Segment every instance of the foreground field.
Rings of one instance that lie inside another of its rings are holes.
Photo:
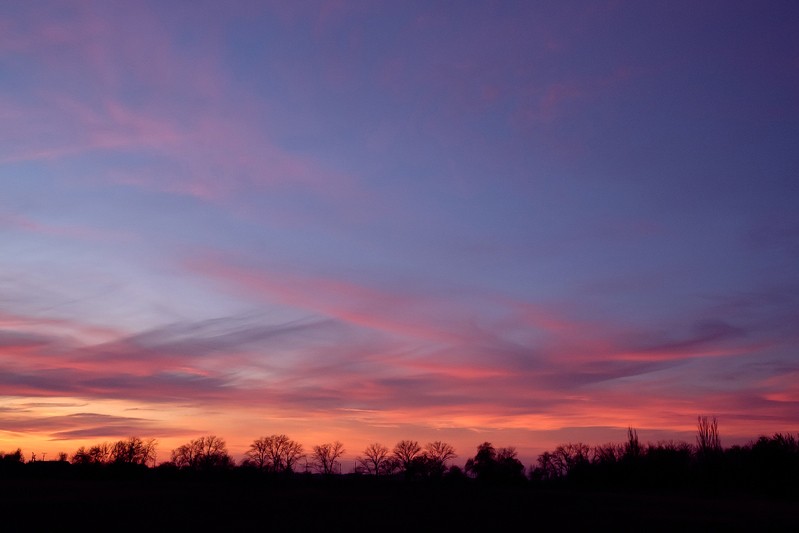
[[[531,487],[485,487],[473,483],[427,484],[390,481],[378,483],[368,479],[313,479],[247,482],[224,480],[5,479],[0,481],[0,507],[3,531],[29,531],[79,528],[84,531],[105,530],[246,530],[253,531],[278,530],[513,530],[565,529],[660,530],[762,530],[793,529],[799,519],[799,502],[738,496],[714,497],[706,495],[665,494],[629,494],[604,492],[542,490]]]

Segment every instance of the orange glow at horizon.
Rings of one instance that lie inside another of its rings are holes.
[[[449,413],[434,413],[422,409],[412,412],[387,412],[341,409],[332,417],[327,413],[267,413],[262,409],[241,407],[235,420],[224,412],[177,406],[149,406],[136,402],[114,401],[87,401],[69,397],[35,398],[5,398],[2,406],[24,409],[30,420],[57,421],[56,425],[77,433],[90,427],[94,420],[81,420],[81,413],[91,412],[96,416],[116,417],[121,413],[132,413],[131,420],[146,419],[150,427],[116,429],[113,422],[94,436],[56,437],[52,429],[0,430],[0,450],[8,452],[20,447],[28,460],[34,452],[38,458],[55,458],[60,451],[71,456],[78,447],[113,441],[133,436],[158,439],[158,462],[168,461],[170,450],[200,435],[214,434],[225,439],[234,458],[240,460],[252,440],[264,435],[282,433],[303,444],[307,453],[316,444],[338,440],[345,444],[345,458],[352,461],[369,442],[381,442],[390,447],[401,439],[419,440],[422,444],[434,440],[442,440],[455,445],[459,457],[455,464],[462,464],[480,442],[487,440],[498,446],[516,446],[526,463],[532,462],[538,454],[559,444],[578,440],[591,444],[622,442],[628,426],[635,427],[644,440],[651,436],[650,441],[669,439],[692,441],[697,415],[688,408],[652,416],[655,405],[642,404],[635,408],[593,409],[585,401],[579,414],[498,416],[488,413],[468,413],[462,408],[451,409]],[[751,426],[720,414],[719,419],[725,444],[743,443],[758,436],[761,432],[751,430]],[[776,423],[773,431],[785,431]],[[428,420],[420,425],[417,420]],[[17,415],[19,421],[27,418]]]

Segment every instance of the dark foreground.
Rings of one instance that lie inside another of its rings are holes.
[[[794,530],[799,522],[799,502],[750,496],[714,496],[706,494],[656,493],[635,494],[592,491],[542,489],[529,486],[490,487],[472,483],[420,483],[339,478],[333,479],[306,478],[243,483],[239,480],[175,479],[0,479],[0,530],[7,532],[76,529],[87,531],[103,530],[284,531],[326,530],[419,531],[445,530],[486,531],[535,530],[608,530],[621,531],[662,530]]]

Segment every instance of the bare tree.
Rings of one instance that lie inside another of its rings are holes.
[[[224,440],[213,435],[201,437],[179,447],[172,451],[172,462],[177,466],[181,468],[189,468],[206,470],[233,466],[233,461],[229,455],[226,448],[226,444]]]
[[[627,444],[607,443],[600,445],[596,445],[593,449],[591,462],[595,464],[614,464],[621,460],[624,455]]]
[[[91,457],[87,449],[82,445],[72,456],[71,460],[73,464],[87,464],[92,462]],[[35,460],[35,454],[32,459],[32,461]]]
[[[257,438],[250,446],[250,448],[246,454],[251,462],[260,469],[275,472],[292,471],[296,463],[305,456],[302,445],[283,434]]]
[[[589,464],[590,460],[591,449],[588,445],[581,443],[569,443],[564,445],[560,445],[552,452],[545,452],[538,457],[538,466],[534,469],[533,476],[535,479],[546,480],[555,479],[567,476],[574,469]]]
[[[82,446],[73,455],[72,462],[76,464],[105,464],[109,462],[112,456],[112,445],[106,442],[105,442],[92,446],[88,449]]]
[[[697,435],[696,439],[698,452],[704,455],[721,451],[721,446],[719,436],[717,419],[714,416],[710,422],[706,416],[699,416],[697,426]]]
[[[146,440],[134,436],[127,439],[118,441],[112,446],[110,456],[110,461],[117,463],[145,465],[155,459],[155,454],[156,440],[151,438]]]
[[[436,441],[427,444],[424,455],[429,465],[431,473],[438,475],[442,475],[446,468],[446,464],[448,461],[457,457],[454,447],[447,443],[440,441]]]
[[[627,441],[624,445],[624,456],[630,459],[636,459],[641,456],[643,450],[638,438],[637,431],[630,426],[627,433],[628,437]]]
[[[338,463],[338,459],[343,455],[344,451],[343,444],[338,441],[314,446],[311,456],[313,461],[314,468],[319,472],[325,474],[334,474]]]
[[[245,454],[247,457],[247,463],[258,468],[260,470],[269,470],[271,465],[270,463],[269,448],[269,437],[260,437],[252,442],[248,450]]]
[[[395,463],[389,453],[389,449],[381,444],[374,443],[367,446],[363,452],[364,458],[358,457],[356,462],[360,463],[367,472],[374,475],[382,475],[391,473],[394,468]]]
[[[305,456],[303,446],[299,443],[290,439],[284,434],[273,435],[271,453],[272,451],[272,461],[274,469],[279,472],[288,471],[293,471],[296,463]]]
[[[422,449],[417,441],[406,440],[402,440],[396,444],[393,450],[393,456],[399,463],[406,472],[410,471],[413,467],[414,461],[421,456]]]
[[[192,442],[184,444],[175,449],[172,450],[171,455],[171,462],[179,468],[195,468],[198,466],[197,451]]]

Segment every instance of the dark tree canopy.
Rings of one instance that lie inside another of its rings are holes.
[[[501,448],[497,451],[490,442],[485,442],[478,446],[476,456],[467,460],[465,470],[480,480],[487,481],[517,481],[524,478],[524,465],[518,460],[516,450],[512,447]]]

